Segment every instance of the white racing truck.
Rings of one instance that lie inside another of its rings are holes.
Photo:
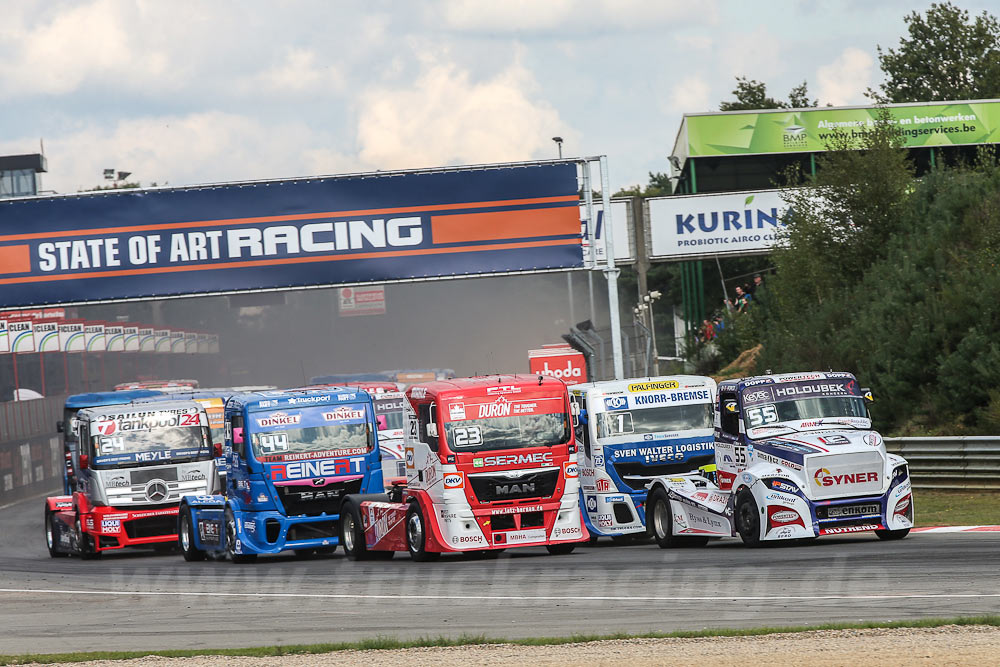
[[[866,403],[871,394],[861,389],[853,375],[837,371],[765,376],[725,381],[719,384],[715,428],[716,473],[692,473],[658,478],[651,483],[646,517],[659,546],[667,548],[695,535],[704,538],[739,536],[747,546],[757,546],[762,542],[874,531],[880,539],[902,539],[913,525],[913,504],[907,461],[886,451],[882,437],[872,429]]]

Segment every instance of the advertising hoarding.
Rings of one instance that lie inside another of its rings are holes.
[[[781,197],[779,190],[704,195],[675,196],[649,199],[650,235],[650,259],[679,259],[702,256],[753,254],[767,252],[775,242],[775,233],[784,224],[779,220],[788,207]]]
[[[577,165],[571,161],[405,172],[383,172],[345,176],[179,188],[106,192],[0,201],[0,307],[91,302],[304,287],[374,283],[583,268],[578,207]]]
[[[835,131],[845,133],[860,144],[865,132],[876,125],[877,107],[819,108],[813,109],[737,112],[685,115],[674,152],[679,158],[731,155],[744,155],[825,151]],[[893,122],[900,129],[906,148],[1000,143],[1000,100],[983,101],[901,104],[887,107]]]

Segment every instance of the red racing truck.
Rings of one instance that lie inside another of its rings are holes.
[[[414,561],[428,561],[450,552],[477,552],[489,556],[509,547],[545,546],[551,554],[569,554],[577,543],[587,540],[578,499],[579,485],[572,409],[564,382],[545,376],[506,375],[434,381],[413,386],[405,392],[413,412],[408,414],[405,441],[406,482],[385,495],[347,496],[341,514],[343,543],[347,556],[358,561],[378,552],[408,551]]]

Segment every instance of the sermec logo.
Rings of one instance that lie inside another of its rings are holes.
[[[866,472],[846,473],[842,475],[832,475],[828,469],[824,468],[819,468],[814,475],[814,479],[817,485],[823,487],[827,487],[846,484],[860,484],[870,482],[877,482],[880,475],[876,472]]]
[[[449,489],[460,489],[464,487],[464,475],[459,472],[457,473],[451,473],[445,474],[443,478],[444,488]]]
[[[547,357],[537,357],[529,359],[529,368],[532,373],[553,377],[568,382],[581,383],[586,381],[586,365],[583,355],[579,353],[566,353]]]
[[[479,458],[475,458],[473,462],[474,467],[485,467],[511,465],[528,465],[551,464],[553,455],[549,452],[542,453],[502,455],[490,456]]]

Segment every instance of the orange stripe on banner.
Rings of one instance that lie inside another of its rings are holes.
[[[360,259],[377,259],[387,257],[394,257],[459,253],[468,252],[568,245],[575,243],[580,243],[579,239],[570,240],[563,239],[541,241],[447,248],[435,248],[418,250],[377,253],[359,253],[350,255],[332,256],[326,255],[266,260],[253,260],[215,264],[174,266],[118,271],[109,271],[71,274],[34,276],[0,279],[0,285],[96,278],[130,276],[208,270],[241,268]]]
[[[26,245],[15,245],[13,246],[0,246],[0,274],[21,273],[30,272],[31,268],[30,259],[30,246]]]
[[[47,232],[0,236],[0,241],[41,239],[163,230],[194,228],[206,226],[233,226],[243,224],[252,224],[317,219],[334,217],[339,218],[354,216],[389,215],[397,213],[412,213],[442,210],[451,210],[552,203],[576,202],[580,198],[576,195],[550,197],[431,205],[393,208],[349,210],[314,213],[183,222],[130,226]]]
[[[432,216],[431,221],[433,239],[435,243],[456,243],[492,240],[580,234],[579,212],[577,207],[554,208]]]

